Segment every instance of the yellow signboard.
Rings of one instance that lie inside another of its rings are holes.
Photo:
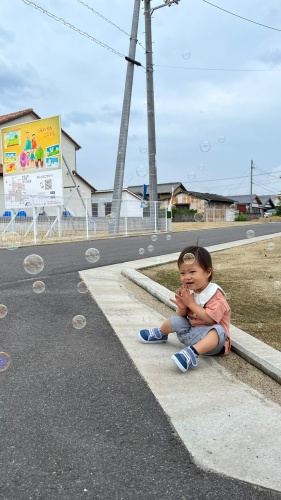
[[[1,129],[4,185],[4,190],[6,197],[6,206],[12,206],[16,198],[17,202],[17,206],[21,205],[32,204],[28,197],[43,197],[52,199],[51,204],[62,204],[63,191],[62,180],[62,167],[61,136],[60,117],[57,116],[33,121],[26,123],[14,125]],[[35,204],[40,205],[40,200]]]

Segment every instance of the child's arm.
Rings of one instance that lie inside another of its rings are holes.
[[[186,307],[187,308],[194,313],[195,313],[196,317],[203,321],[207,325],[212,325],[216,323],[206,312],[204,308],[203,308],[197,304],[196,303],[194,299],[194,295],[190,293],[188,289],[182,289],[181,294],[181,300]]]

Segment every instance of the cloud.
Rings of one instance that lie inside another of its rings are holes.
[[[279,67],[279,66],[281,62],[281,49],[276,47],[268,50],[262,55],[260,57],[260,61],[266,64],[271,67]]]
[[[68,113],[63,116],[63,119],[64,127],[68,126],[72,125],[71,124],[84,126],[90,124],[95,123],[97,122],[97,118],[91,114],[84,112],[77,111],[73,111],[69,113]]]

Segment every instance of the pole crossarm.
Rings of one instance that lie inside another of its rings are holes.
[[[162,4],[156,7],[154,7],[151,9],[150,10],[150,15],[152,15],[155,10],[168,6],[171,7],[173,5],[178,5],[178,4],[180,0],[164,0],[164,4]]]

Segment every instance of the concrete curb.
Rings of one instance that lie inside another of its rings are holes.
[[[258,368],[281,385],[281,352],[275,349],[231,324],[230,332],[232,341],[232,349],[247,361]],[[173,296],[173,292],[142,274],[140,270],[146,268],[178,261],[178,253],[149,259],[145,259],[145,261],[137,261],[134,267],[130,262],[130,268],[126,268],[121,270],[122,275],[144,289],[163,303],[175,311],[176,307],[175,304],[171,303],[169,299]],[[208,247],[206,247],[210,253],[227,249],[239,246],[251,244],[256,242],[281,236],[281,233],[272,235],[268,235],[246,240],[239,240],[234,242]]]

